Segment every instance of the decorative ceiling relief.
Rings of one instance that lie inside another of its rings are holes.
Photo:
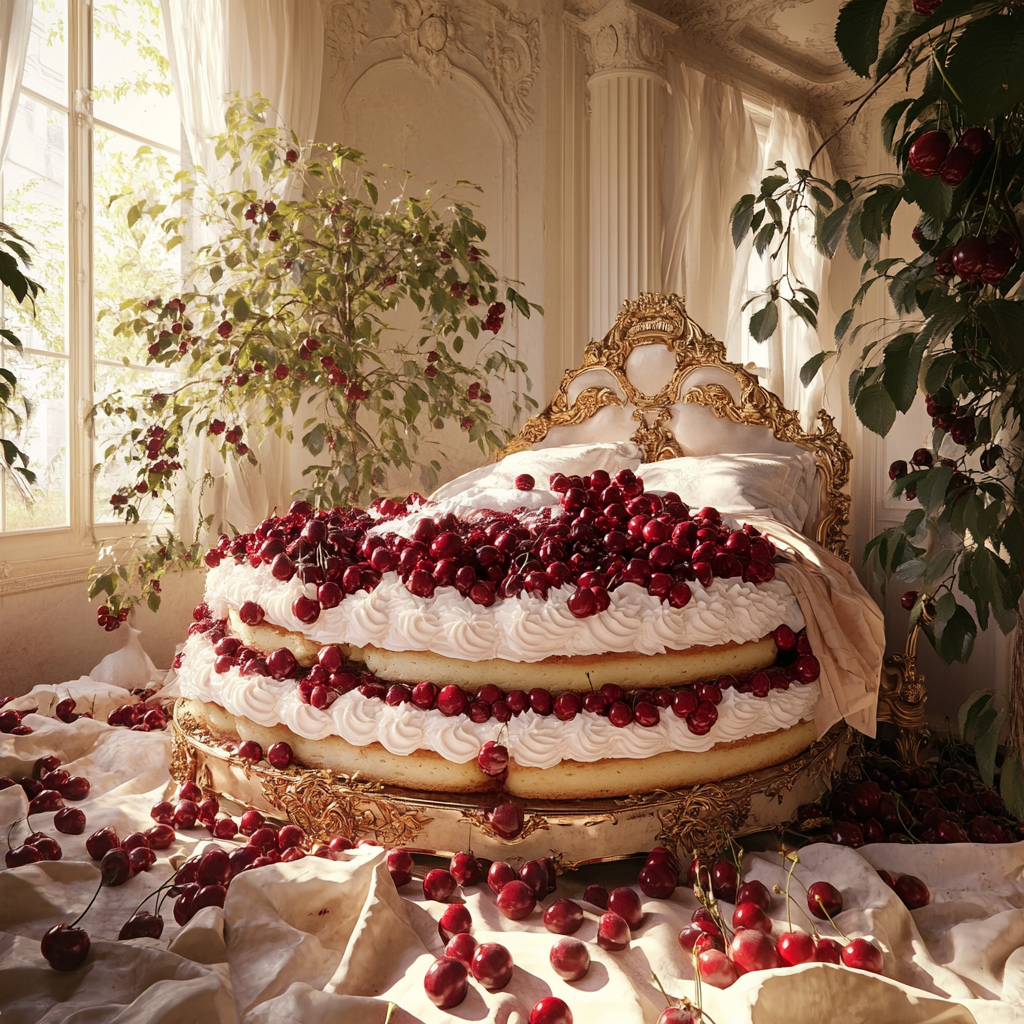
[[[492,97],[513,133],[519,135],[534,122],[534,112],[528,101],[540,69],[540,20],[517,12],[504,4],[467,0],[322,0],[325,24],[325,47],[330,60],[329,74],[341,83],[342,96],[367,68],[387,60],[402,59],[411,63],[436,84],[457,70],[472,76]]]

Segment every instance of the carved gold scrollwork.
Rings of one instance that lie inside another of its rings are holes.
[[[879,722],[894,724],[898,730],[896,743],[902,759],[910,764],[920,764],[930,740],[930,733],[924,724],[924,710],[927,696],[923,676],[916,669],[916,649],[921,627],[915,625],[910,633],[903,653],[890,655],[885,658],[879,695],[877,718]]]
[[[838,434],[832,417],[822,409],[818,414],[819,428],[812,433],[804,432],[797,413],[785,408],[777,396],[763,388],[753,374],[726,359],[725,347],[691,319],[680,296],[643,293],[637,300],[624,302],[616,322],[603,339],[588,344],[580,367],[566,372],[551,403],[542,413],[528,421],[512,441],[497,454],[499,458],[541,442],[552,428],[579,425],[608,405],[633,406],[633,417],[640,425],[631,438],[640,446],[645,463],[684,455],[682,448],[666,427],[674,403],[699,404],[710,408],[715,415],[739,424],[767,427],[779,441],[792,443],[813,453],[818,467],[822,495],[813,535],[822,546],[842,558],[849,558],[846,537],[851,499],[842,491],[848,482],[852,452]],[[676,356],[674,370],[655,396],[638,390],[626,371],[627,359],[638,347],[660,343]],[[686,378],[699,367],[715,367],[731,375],[739,385],[738,401],[719,382],[687,387]],[[614,378],[617,388],[586,388],[571,403],[568,395],[579,375],[599,369]]]
[[[525,816],[522,830],[514,839],[507,839],[495,831],[487,816],[487,810],[482,808],[470,809],[465,809],[461,812],[460,823],[469,824],[478,829],[490,838],[499,842],[513,844],[522,840],[539,831],[548,830],[549,822],[544,815],[531,815]]]
[[[717,784],[695,786],[684,803],[662,811],[659,815],[661,827],[657,840],[681,856],[694,852],[701,857],[708,857],[723,847],[723,836],[735,834],[750,813],[750,796],[746,793],[730,794],[726,788]]]

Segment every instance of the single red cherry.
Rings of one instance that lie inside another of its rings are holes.
[[[855,938],[842,949],[842,963],[848,967],[868,971],[872,973],[881,974],[883,965],[883,955],[879,948],[865,938]]]
[[[829,938],[819,938],[814,940],[814,958],[815,962],[839,964],[842,962],[842,951],[843,947],[836,940]]]
[[[960,184],[967,176],[975,164],[975,156],[972,150],[962,144],[958,144],[949,151],[939,170],[939,177],[946,184],[953,186]]]
[[[772,921],[759,905],[749,902],[737,902],[732,918],[732,925],[734,929],[754,929],[770,935],[772,931]]]
[[[503,779],[507,776],[509,763],[509,753],[507,747],[494,741],[488,740],[480,748],[477,755],[477,763],[480,769],[484,774],[496,778]]]
[[[671,897],[675,890],[677,883],[677,873],[668,864],[660,863],[647,863],[641,870],[638,877],[638,884],[642,892],[650,898],[665,899]]]
[[[414,867],[414,862],[412,856],[406,849],[394,848],[387,851],[386,858],[386,866],[397,888],[410,882],[412,878],[412,871]]]
[[[812,962],[815,958],[815,947],[813,937],[807,933],[799,932],[785,932],[778,938],[777,951],[780,960],[784,966],[796,966],[803,963]]]
[[[735,963],[727,957],[725,953],[716,949],[702,951],[698,957],[698,967],[702,981],[720,989],[725,989],[731,986],[739,977],[739,971]]]
[[[544,911],[543,922],[548,931],[559,934],[568,935],[575,933],[582,926],[584,918],[582,906],[572,900],[563,898],[555,901]]]
[[[607,909],[608,905],[608,892],[605,887],[595,883],[592,883],[585,888],[583,895],[583,900],[603,910]]]
[[[86,960],[91,944],[88,934],[82,929],[62,923],[48,929],[44,934],[40,943],[40,951],[52,968],[66,972],[76,970]]]
[[[948,135],[942,131],[930,131],[923,134],[911,145],[908,155],[908,164],[912,169],[923,177],[933,177],[937,175],[950,150],[950,141]]]
[[[487,813],[487,819],[494,832],[503,839],[515,839],[522,831],[524,826],[525,818],[522,808],[508,800],[499,804]]]
[[[474,885],[481,881],[483,870],[479,860],[471,853],[459,852],[452,857],[449,869],[452,875],[460,886]]]
[[[576,938],[562,937],[553,944],[549,953],[549,960],[555,973],[565,980],[570,981],[577,981],[583,978],[589,970],[591,960],[587,944]]]
[[[520,920],[532,913],[536,905],[536,894],[533,888],[518,878],[505,884],[497,895],[496,903],[501,914],[510,920]]]
[[[969,149],[977,160],[983,160],[994,147],[994,140],[988,129],[981,127],[969,127],[962,132],[958,144]]]
[[[807,890],[807,904],[811,914],[822,920],[834,917],[843,910],[842,896],[839,890],[826,881],[818,881],[811,884]]]
[[[548,875],[547,866],[543,861],[533,860],[523,864],[519,872],[519,878],[533,889],[538,899],[543,899],[548,893]]]
[[[423,889],[425,898],[445,903],[456,889],[456,883],[454,877],[445,869],[431,869],[423,879]]]
[[[712,888],[716,898],[735,904],[738,883],[738,876],[736,866],[731,861],[719,861],[712,867]]]
[[[477,940],[467,932],[454,934],[446,946],[444,956],[459,960],[470,968],[472,957],[477,947]]]
[[[292,763],[293,755],[290,745],[287,742],[281,741],[271,745],[266,754],[268,763],[276,769],[281,770],[285,769]]]
[[[473,953],[470,963],[470,969],[475,979],[491,992],[505,987],[511,979],[514,968],[512,957],[507,948],[500,944],[491,942],[479,945]]]
[[[748,928],[739,928],[734,934],[729,947],[729,955],[735,964],[745,972],[778,968],[780,964],[775,942],[771,936],[762,931]]]
[[[105,853],[100,861],[101,883],[106,886],[118,886],[124,883],[132,876],[133,872],[128,853],[120,848],[112,848]]]
[[[80,834],[84,831],[86,824],[86,817],[82,809],[65,807],[56,813],[53,820],[54,827],[63,834],[76,835]]]
[[[928,888],[922,880],[913,875],[903,875],[896,878],[893,889],[908,909],[914,910],[927,906],[930,902],[930,893]]]
[[[487,884],[496,896],[507,883],[519,879],[514,869],[505,862],[495,861],[490,866],[487,873]]]
[[[978,279],[984,271],[988,256],[988,243],[982,238],[973,236],[961,240],[954,248],[952,259],[955,272],[965,281],[972,281]]]
[[[138,910],[122,925],[117,940],[127,940],[146,937],[157,939],[161,936],[164,924],[163,918],[148,911]]]
[[[440,919],[438,925],[439,935],[446,944],[454,935],[462,933],[469,932],[472,926],[472,916],[465,904],[453,903],[447,906]]]
[[[618,914],[609,910],[598,919],[597,942],[601,948],[611,951],[620,951],[628,946],[630,939],[630,929],[626,921]]]
[[[561,998],[553,996],[546,996],[537,1002],[531,1011],[528,1024],[573,1024],[573,1016],[569,1007]]]
[[[607,909],[623,918],[631,930],[639,928],[643,920],[643,912],[641,900],[633,888],[624,886],[613,889],[608,896]]]
[[[460,1004],[464,1000],[468,990],[468,971],[466,965],[455,958],[441,957],[433,962],[427,970],[424,980],[424,989],[431,1002],[442,1009],[449,1009]]]
[[[747,902],[755,904],[765,911],[770,909],[772,901],[771,893],[765,884],[757,880],[751,880],[746,882],[738,888],[736,896],[737,905]]]
[[[101,860],[109,850],[120,846],[120,839],[112,826],[104,826],[93,833],[86,841],[86,849],[90,857],[95,860]]]

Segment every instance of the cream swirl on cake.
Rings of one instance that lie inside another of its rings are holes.
[[[447,717],[438,710],[422,710],[408,703],[393,706],[354,690],[338,697],[327,709],[317,709],[301,701],[295,682],[256,675],[244,676],[236,667],[223,674],[214,673],[214,647],[204,636],[195,635],[184,646],[188,671],[181,676],[180,694],[196,701],[219,703],[224,709],[268,728],[281,724],[297,735],[314,741],[335,735],[360,748],[377,742],[393,754],[408,756],[419,750],[431,750],[452,763],[473,762],[481,745],[500,733],[496,722],[475,723],[466,716]],[[506,745],[518,766],[549,769],[564,761],[590,763],[611,758],[643,759],[668,751],[706,752],[716,745],[787,729],[812,716],[820,693],[817,683],[773,690],[763,699],[728,689],[723,692],[716,722],[704,736],[691,733],[684,720],[668,713],[652,728],[618,728],[601,715],[581,714],[569,721],[528,711],[508,722]]]
[[[438,588],[431,598],[410,594],[395,572],[385,573],[375,590],[348,595],[337,608],[323,609],[314,624],[302,623],[291,609],[297,597],[314,593],[316,589],[294,577],[285,583],[275,580],[267,566],[252,567],[227,561],[208,572],[206,602],[216,619],[252,600],[263,609],[266,622],[302,634],[316,643],[345,643],[357,647],[371,646],[393,651],[425,651],[460,660],[479,661],[496,658],[528,663],[563,654],[582,655],[635,652],[650,655],[694,647],[758,641],[782,622],[798,632],[805,624],[794,593],[778,579],[757,585],[733,578],[714,578],[707,587],[692,581],[693,600],[682,608],[671,608],[636,584],[624,583],[610,593],[610,607],[587,618],[575,618],[567,608],[574,589],[567,586],[549,590],[546,600],[531,594],[520,594],[484,608],[463,597],[453,588]]]

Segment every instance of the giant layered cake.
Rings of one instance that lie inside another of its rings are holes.
[[[729,777],[784,761],[813,742],[819,666],[803,633],[804,621],[794,593],[775,575],[775,550],[770,538],[709,508],[692,510],[675,494],[645,494],[641,470],[553,476],[539,486],[524,473],[501,499],[381,500],[369,508],[314,511],[304,502],[209,551],[206,593],[176,663],[183,706],[217,742],[257,757],[281,743],[291,763],[420,791],[464,793],[497,789],[521,797],[565,800],[628,795]]]

